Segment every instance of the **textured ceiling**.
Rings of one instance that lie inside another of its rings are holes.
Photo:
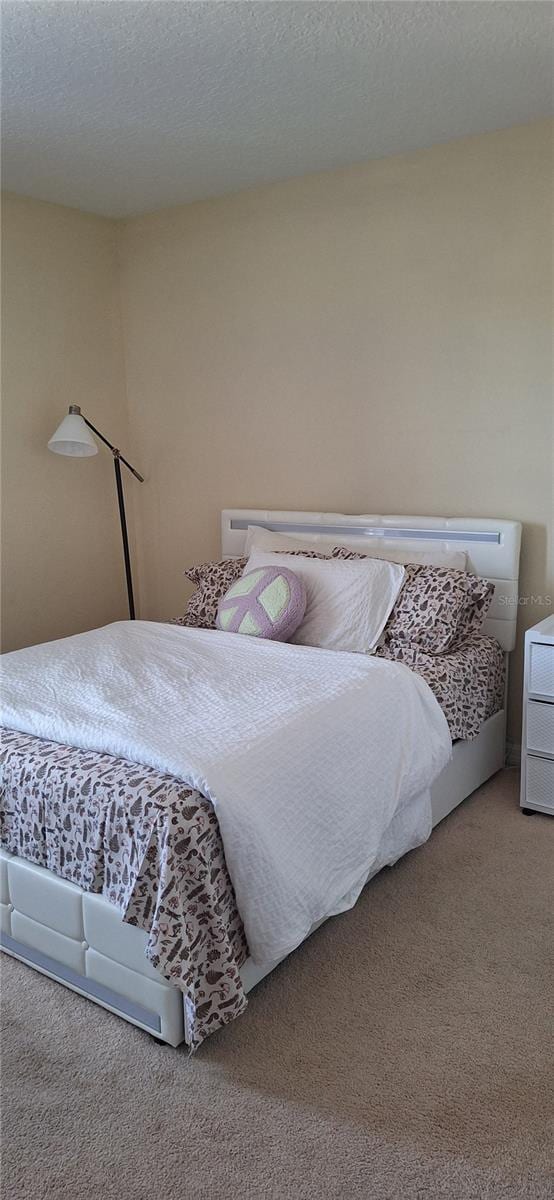
[[[45,0],[4,0],[3,5],[3,186],[17,192],[111,216],[133,214],[327,168],[424,147],[440,141],[530,121],[552,111],[552,10],[549,3],[458,0],[447,2],[304,2],[147,0]]]

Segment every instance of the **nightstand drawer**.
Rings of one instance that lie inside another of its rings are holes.
[[[537,806],[554,813],[554,760],[543,758],[536,758],[529,755],[526,758],[526,772],[525,803],[531,807]]]
[[[529,700],[527,708],[527,750],[554,756],[554,703]]]
[[[554,645],[542,643],[530,642],[529,691],[531,693],[554,698]]]

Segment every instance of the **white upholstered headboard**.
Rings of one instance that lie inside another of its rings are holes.
[[[518,602],[518,584],[521,526],[518,522],[492,519],[389,516],[370,515],[352,516],[329,513],[229,509],[222,512],[222,552],[224,556],[237,556],[243,553],[248,525],[258,525],[271,530],[316,541],[333,538],[339,544],[344,541],[367,549],[372,539],[378,539],[381,545],[402,550],[440,548],[447,550],[465,550],[469,570],[495,583],[495,595],[482,632],[496,638],[506,651],[514,650]]]

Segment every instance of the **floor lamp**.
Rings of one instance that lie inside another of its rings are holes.
[[[69,411],[49,441],[48,448],[53,452],[65,455],[79,457],[91,456],[99,451],[91,431],[108,447],[113,454],[118,502],[122,537],[130,619],[135,619],[135,613],[130,556],[121,471],[121,464],[124,464],[140,483],[144,482],[144,478],[138,472],[94,425],[82,414],[79,405],[69,405]]]

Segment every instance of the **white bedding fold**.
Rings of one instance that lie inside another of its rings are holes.
[[[273,964],[297,946],[316,921],[353,903],[374,864],[393,861],[429,835],[432,823],[428,789],[450,756],[451,744],[445,717],[427,684],[403,665],[372,657],[272,642],[233,634],[138,621],[117,623],[82,635],[18,651],[3,657],[1,718],[3,726],[78,747],[105,752],[173,774],[211,799],[218,817],[227,863],[253,959],[262,966]],[[417,796],[421,818],[414,824],[408,813],[408,802]]]

